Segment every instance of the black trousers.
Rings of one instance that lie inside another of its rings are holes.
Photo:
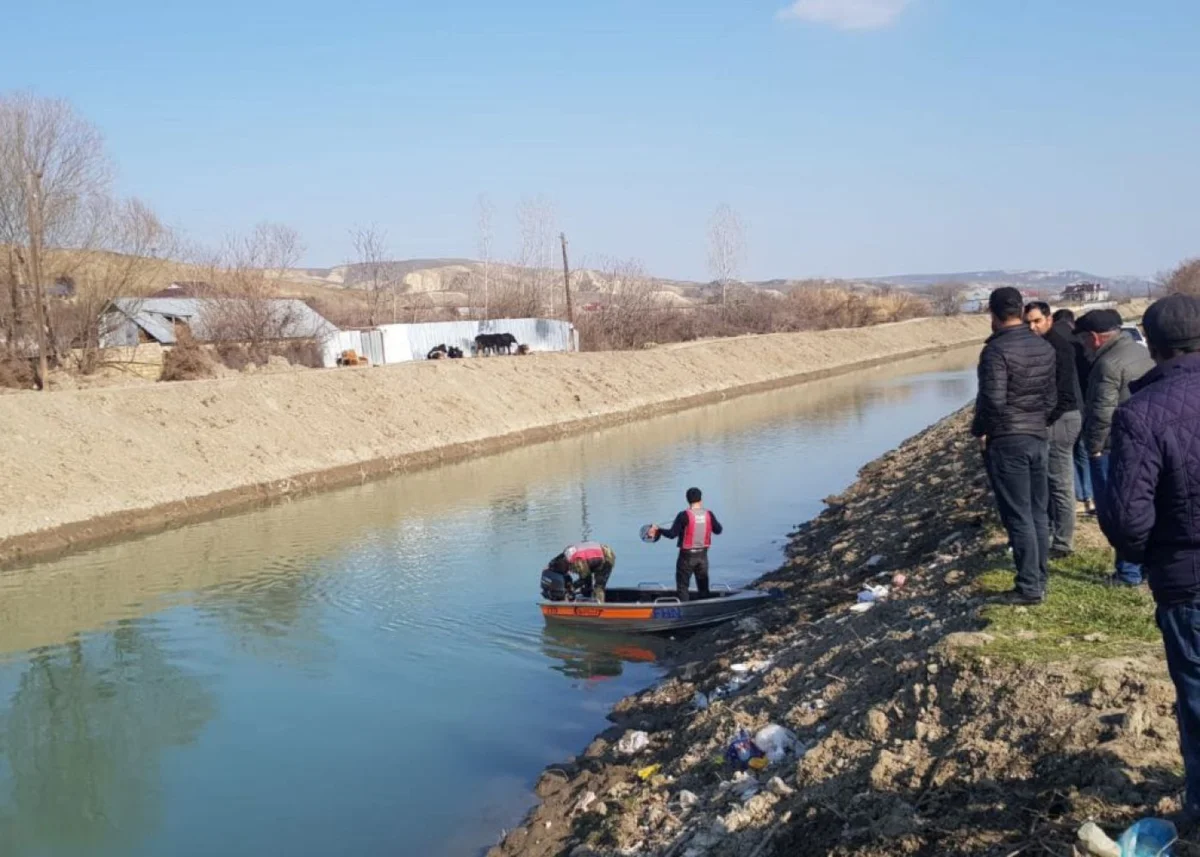
[[[989,441],[986,453],[987,468],[1002,521],[1007,531],[1016,568],[1015,590],[1023,595],[1040,598],[1045,596],[1048,573],[1049,529],[1048,441],[1030,436],[1016,435],[997,438]]]
[[[676,581],[678,597],[681,602],[689,601],[689,589],[691,579],[694,573],[697,583],[697,587],[700,599],[710,598],[709,581],[709,567],[707,550],[686,551],[681,550],[678,556],[676,568]]]

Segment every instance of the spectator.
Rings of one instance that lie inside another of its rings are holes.
[[[1185,768],[1186,790],[1180,832],[1191,832],[1200,814],[1200,297],[1177,295],[1157,301],[1145,314],[1144,327],[1155,368],[1131,385],[1132,397],[1117,409],[1112,426],[1111,476],[1106,499],[1100,502],[1100,524],[1118,553],[1143,564],[1157,605],[1156,618],[1163,637],[1168,667],[1177,695],[1176,709]]]
[[[1049,499],[1050,558],[1063,558],[1073,553],[1076,518],[1074,451],[1082,426],[1081,405],[1082,395],[1076,370],[1073,332],[1062,324],[1053,324],[1050,306],[1041,300],[1026,304],[1025,320],[1031,331],[1045,339],[1055,350],[1057,402],[1049,417],[1048,475]]]
[[[994,334],[986,341],[978,366],[979,388],[971,434],[981,439],[987,470],[1017,566],[1015,588],[1004,596],[1010,603],[1039,604],[1045,597],[1049,548],[1048,499],[1048,419],[1057,404],[1055,353],[1053,347],[1031,332],[1022,321],[1023,300],[1017,289],[1008,287],[993,290],[988,301]]]
[[[1077,376],[1081,393],[1079,404],[1083,406],[1083,393],[1086,392],[1091,363],[1087,351],[1074,335],[1076,316],[1072,310],[1063,308],[1055,311],[1052,317],[1054,323],[1071,342],[1075,355]],[[1095,514],[1089,459],[1081,432],[1074,449],[1074,460],[1076,499],[1083,507],[1083,511],[1090,516]]]
[[[1116,310],[1104,309],[1087,312],[1076,323],[1076,333],[1093,357],[1085,401],[1083,436],[1089,457],[1095,499],[1099,513],[1104,514],[1104,505],[1114,495],[1107,488],[1109,472],[1110,430],[1115,409],[1130,397],[1130,383],[1145,375],[1154,365],[1148,351],[1132,339],[1121,334],[1122,317]],[[1141,567],[1118,551],[1116,557],[1115,573],[1110,582],[1115,585],[1138,586],[1142,581]]]

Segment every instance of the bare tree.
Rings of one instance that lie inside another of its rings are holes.
[[[518,261],[523,282],[534,301],[540,305],[544,302],[548,305],[548,314],[554,315],[555,282],[557,278],[554,272],[554,255],[557,244],[556,216],[553,204],[542,195],[522,199],[518,207],[517,214],[521,243]]]
[[[708,263],[711,274],[721,287],[722,297],[722,306],[726,306],[729,284],[736,280],[745,256],[745,231],[743,223],[735,211],[726,203],[718,206],[709,222],[708,239]]]
[[[44,390],[54,345],[46,299],[44,257],[47,248],[75,248],[91,245],[95,236],[89,232],[95,221],[88,214],[96,199],[109,193],[111,170],[99,132],[67,102],[18,93],[0,97],[0,241],[12,250],[11,269],[24,283],[33,300],[34,336],[38,344],[39,384]],[[18,295],[11,310],[15,318],[23,315],[19,308],[21,286],[10,287],[10,295]]]
[[[368,326],[373,327],[377,325],[383,298],[390,294],[392,310],[392,322],[396,323],[396,283],[386,247],[386,233],[382,232],[375,224],[365,227],[359,227],[352,233],[356,259],[362,274],[367,301],[368,317]]]
[[[1200,296],[1200,257],[1184,261],[1171,272],[1162,278],[1162,290],[1168,294],[1184,294]]]
[[[945,316],[953,316],[961,314],[964,289],[962,284],[950,282],[936,283],[930,290],[930,300],[935,311],[939,314]]]
[[[493,225],[494,215],[494,207],[489,197],[485,194],[480,194],[477,201],[478,248],[480,256],[483,262],[483,318],[489,318],[490,300],[490,265],[492,245],[494,237]]]
[[[265,222],[257,225],[249,234],[228,239],[222,252],[210,263],[208,275],[218,297],[207,308],[201,321],[203,328],[200,338],[228,346],[245,347],[254,362],[265,364],[272,344],[280,340],[316,336],[318,331],[298,330],[302,317],[296,302],[280,301],[279,284],[289,269],[295,267],[303,250],[298,233],[287,225]]]

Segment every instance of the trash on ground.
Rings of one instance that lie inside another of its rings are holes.
[[[850,607],[851,612],[858,613],[864,613],[871,609],[874,605],[874,602],[859,602]]]
[[[1121,857],[1121,847],[1109,837],[1094,822],[1087,822],[1078,829],[1077,838],[1080,846],[1086,853],[1095,857]]]
[[[890,592],[889,587],[882,585],[866,585],[858,595],[858,601],[861,603],[869,603],[887,598]]]
[[[597,799],[596,793],[592,791],[588,791],[576,804],[574,809],[576,813],[585,813],[589,808]]]
[[[795,734],[790,730],[777,724],[771,724],[757,731],[754,737],[754,742],[764,753],[769,763],[773,765],[781,763],[790,756],[797,757],[803,755],[804,748]]]
[[[903,573],[896,573],[892,578],[892,587],[898,589],[903,588],[907,582],[907,576]]]
[[[648,780],[662,769],[662,765],[658,763],[640,769],[637,773],[639,778],[644,781]]]
[[[865,566],[867,568],[874,568],[878,566],[883,562],[885,557],[881,554],[877,554],[872,556],[866,561]]]
[[[741,729],[727,748],[725,758],[730,765],[741,770],[748,768],[762,769],[768,763],[764,752],[754,742],[745,729]]]
[[[693,708],[697,711],[703,711],[708,709],[709,705],[709,699],[707,695],[702,692],[697,692],[693,698],[692,703]]]
[[[1178,840],[1178,835],[1174,824],[1163,819],[1147,818],[1138,821],[1124,831],[1118,841],[1120,849],[1120,857],[1167,857],[1169,847]]]
[[[617,747],[618,751],[627,755],[632,755],[637,753],[646,748],[649,744],[649,737],[647,733],[643,731],[628,731],[619,741]]]
[[[690,808],[699,803],[699,797],[694,793],[688,790],[681,790],[678,795],[678,801],[681,807],[685,809]]]
[[[734,777],[729,786],[730,791],[740,800],[744,802],[747,801],[761,791],[761,785],[755,777],[743,771],[739,771]]]
[[[770,793],[780,797],[787,797],[795,794],[795,789],[788,785],[779,777],[775,776],[767,783],[767,789]]]
[[[730,666],[730,670],[736,675],[740,676],[749,674],[751,669],[750,665],[747,663],[738,663]]]

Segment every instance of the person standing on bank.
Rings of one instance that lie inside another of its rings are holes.
[[[1114,495],[1108,489],[1109,474],[1110,432],[1114,414],[1120,404],[1130,398],[1130,384],[1143,376],[1155,366],[1148,349],[1121,333],[1122,318],[1116,310],[1102,309],[1086,313],[1076,323],[1076,335],[1093,356],[1085,402],[1083,435],[1089,458],[1092,481],[1098,512],[1102,515],[1104,503]],[[1109,583],[1116,585],[1137,586],[1142,583],[1142,571],[1139,565],[1118,551],[1116,556],[1115,573]]]
[[[1057,402],[1049,417],[1048,476],[1049,500],[1050,558],[1063,558],[1073,553],[1076,521],[1076,500],[1074,462],[1075,447],[1082,428],[1080,405],[1082,398],[1076,367],[1076,357],[1071,329],[1053,322],[1049,304],[1036,300],[1025,305],[1025,320],[1031,331],[1045,339],[1055,350]]]
[[[1080,391],[1079,404],[1082,410],[1091,366],[1090,356],[1074,334],[1076,316],[1072,310],[1064,308],[1055,311],[1052,317],[1054,325],[1071,343],[1075,357],[1076,373]],[[1089,460],[1081,431],[1074,450],[1074,461],[1076,492],[1076,499],[1083,507],[1083,511],[1089,515],[1095,515]]]
[[[1200,815],[1200,297],[1176,295],[1155,302],[1144,315],[1144,327],[1155,368],[1130,385],[1132,396],[1116,410],[1112,423],[1107,496],[1099,504],[1100,526],[1119,554],[1143,564],[1156,604],[1156,620],[1162,634],[1169,673],[1177,691],[1176,709],[1186,781],[1184,809],[1177,819],[1181,835],[1193,834]]]
[[[676,567],[677,594],[681,602],[688,602],[690,581],[695,574],[699,598],[704,599],[710,597],[708,552],[713,535],[720,535],[724,529],[712,512],[705,509],[702,503],[702,491],[698,488],[689,488],[686,493],[688,508],[678,514],[670,528],[665,530],[654,525],[650,526],[649,535],[656,542],[661,538],[676,539],[679,551]]]
[[[1023,300],[1017,288],[1005,287],[992,291],[989,301],[993,332],[982,351],[978,369],[979,388],[971,433],[980,440],[997,505],[1012,548],[1016,570],[1015,588],[1004,597],[1013,604],[1038,604],[1044,600],[1048,574],[1049,537],[1048,494],[1048,419],[1058,403],[1055,348],[1029,330],[1022,320]]]

